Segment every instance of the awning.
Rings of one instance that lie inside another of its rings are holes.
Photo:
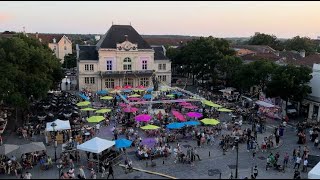
[[[56,120],[52,122],[48,122],[46,125],[46,131],[53,131],[53,127],[50,125],[54,122],[55,122],[56,125],[58,125],[54,127],[55,131],[59,131],[72,129],[71,128],[69,120],[65,121],[63,121],[58,119]]]
[[[264,107],[270,108],[275,107],[275,105],[262,101],[256,101],[256,105],[257,104]]]
[[[94,138],[84,143],[77,146],[77,149],[80,150],[81,150],[94,153],[100,153],[105,150],[115,145],[115,141],[112,141],[104,139],[97,137]]]

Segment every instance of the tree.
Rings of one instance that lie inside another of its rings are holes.
[[[312,71],[310,68],[306,67],[297,67],[290,65],[286,66],[278,66],[275,70],[272,76],[271,81],[267,83],[267,88],[266,93],[268,97],[280,97],[287,102],[288,102],[289,99],[300,102],[309,94],[311,93],[311,88],[308,84],[312,78],[312,74],[311,76]]]
[[[22,110],[28,107],[30,97],[32,96],[36,99],[40,99],[46,96],[48,90],[55,88],[58,83],[61,82],[63,75],[60,62],[53,54],[51,50],[46,45],[42,45],[39,41],[33,38],[29,38],[22,34],[19,34],[11,38],[0,39],[0,74],[1,72],[0,81],[0,99],[4,104],[4,105],[13,107],[17,110]]]
[[[284,47],[281,41],[277,39],[277,37],[273,35],[270,35],[262,33],[257,33],[249,39],[248,44],[251,45],[265,45],[269,46],[274,49],[277,50],[283,50],[284,48]]]
[[[315,53],[317,50],[317,45],[314,41],[307,37],[303,37],[297,36],[293,38],[286,41],[286,49],[288,50],[292,50],[299,51],[304,50],[306,51],[306,55],[309,55]]]
[[[264,91],[266,87],[266,85],[270,79],[274,71],[274,70],[277,66],[276,64],[270,61],[266,60],[263,60],[259,61],[255,61],[248,64],[242,65],[239,71],[235,72],[235,79],[234,79],[236,86],[242,90],[243,91],[249,90],[251,86],[257,86]]]
[[[235,82],[234,81],[236,74],[236,73],[242,66],[243,61],[238,57],[232,56],[226,55],[228,56],[223,57],[218,63],[217,68],[220,72],[224,73],[224,79],[226,82],[226,86],[234,86]]]
[[[72,68],[77,67],[77,62],[76,55],[74,54],[69,54],[65,56],[64,59],[64,63],[62,65],[63,68],[67,68],[68,69]]]
[[[235,51],[230,48],[229,43],[224,39],[216,38],[209,36],[211,37],[201,37],[198,39],[194,39],[190,41],[185,45],[180,48],[177,52],[174,60],[173,58],[173,63],[179,64],[184,66],[184,70],[188,72],[192,73],[193,79],[195,78],[202,79],[205,75],[209,75],[212,82],[215,82],[218,77],[217,64],[226,56],[235,56]]]

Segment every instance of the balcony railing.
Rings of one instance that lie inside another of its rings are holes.
[[[106,76],[111,77],[109,76],[113,77],[126,75],[127,76],[133,75],[136,76],[151,76],[153,74],[153,70],[138,70],[134,71],[107,71],[101,72],[101,74],[104,78]]]

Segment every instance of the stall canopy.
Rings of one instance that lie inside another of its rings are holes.
[[[70,123],[69,120],[65,121],[63,121],[58,119],[52,122],[48,122],[46,125],[46,131],[53,131],[53,127],[50,125],[54,122],[55,122],[57,126],[55,126],[55,131],[67,130],[71,129]]]
[[[43,142],[32,142],[32,143],[21,145],[19,148],[19,155],[21,155],[25,153],[29,153],[33,152],[46,150],[46,148]]]
[[[257,103],[259,106],[268,107],[266,108],[271,108],[276,107],[274,105],[263,101],[256,101],[256,105]]]
[[[97,137],[94,138],[84,143],[77,146],[77,149],[80,150],[89,152],[94,153],[100,153],[105,150],[115,145],[115,141],[112,141],[104,139]]]
[[[311,169],[308,174],[308,179],[320,179],[320,161],[316,166]]]
[[[6,155],[18,149],[19,147],[18,145],[8,144],[4,144],[0,146],[0,155]]]

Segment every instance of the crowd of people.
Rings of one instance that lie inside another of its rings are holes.
[[[60,178],[63,179],[86,178],[83,168],[87,167],[90,171],[90,177],[94,179],[97,178],[96,163],[89,161],[90,153],[87,159],[87,165],[75,170],[75,163],[81,162],[81,154],[75,150],[77,145],[91,139],[100,133],[101,126],[107,126],[112,127],[113,140],[117,140],[121,136],[132,141],[132,146],[138,159],[152,159],[162,157],[166,158],[172,156],[175,163],[181,163],[195,165],[196,159],[201,160],[198,149],[204,147],[219,146],[224,156],[229,149],[234,150],[238,144],[247,144],[247,151],[252,153],[253,160],[258,152],[264,153],[273,148],[279,146],[280,140],[283,135],[284,125],[279,125],[271,135],[265,135],[265,117],[257,112],[257,108],[253,107],[244,107],[236,102],[232,102],[223,96],[204,92],[200,92],[205,98],[223,106],[232,109],[233,113],[229,113],[230,119],[215,126],[186,126],[180,129],[168,130],[165,126],[173,122],[179,122],[180,120],[172,114],[172,110],[176,110],[184,114],[189,111],[199,112],[203,114],[203,118],[218,118],[220,113],[217,109],[205,106],[200,102],[191,102],[197,108],[189,110],[178,103],[157,104],[151,105],[147,103],[141,103],[134,106],[139,109],[135,112],[123,113],[123,107],[119,104],[124,102],[114,95],[112,100],[103,102],[98,94],[87,91],[81,92],[89,97],[93,103],[93,108],[110,108],[112,111],[103,115],[105,119],[100,123],[88,125],[87,118],[91,115],[89,112],[81,113],[77,108],[71,107],[72,111],[78,111],[78,113],[73,113],[69,118],[73,129],[58,132],[62,138],[62,143],[66,144],[65,148],[68,152],[59,154],[58,161],[63,167]],[[34,135],[44,134],[44,121],[38,121],[42,123],[26,123],[26,125],[17,129],[17,135],[26,140],[33,140]],[[37,155],[35,160],[33,154],[26,156],[22,162],[21,168],[29,167],[33,168],[35,164],[40,164],[43,170],[49,169],[52,165],[52,159],[48,156]],[[57,106],[63,102],[64,111],[59,108],[51,109],[50,113],[57,115],[68,114],[67,107],[71,104],[73,105],[79,101],[79,98],[66,93],[55,99]],[[267,159],[267,169],[272,166],[282,169],[278,166],[280,155],[270,153]],[[113,176],[112,163],[102,160],[102,164],[97,167],[104,177],[107,168],[109,170],[109,175]],[[141,122],[135,121],[134,117],[139,114],[149,114],[153,118],[148,122]],[[174,93],[172,89],[160,93],[154,100],[164,100],[171,99],[166,95]],[[319,142],[317,133],[318,129],[315,127],[310,134],[310,139],[317,147]],[[159,126],[158,130],[143,131],[139,129],[146,124],[151,124]],[[180,144],[181,140],[192,140],[196,141],[196,146],[190,146],[183,148]],[[300,154],[296,153],[294,160],[296,162],[303,162],[308,159],[306,153]],[[143,139],[153,137],[155,142],[150,146],[142,143]],[[4,169],[4,173],[8,173],[7,160],[0,163],[0,170]],[[122,94],[127,97],[133,94],[139,94],[141,97],[148,92],[126,92]],[[46,143],[50,144],[49,139],[56,139],[57,133],[49,133],[50,138],[46,139]],[[173,97],[173,99],[182,98],[190,98],[187,94],[181,93],[181,95]],[[252,128],[243,128],[244,123],[250,124]],[[125,165],[132,167],[132,161],[130,164],[127,158]],[[257,135],[262,133],[264,137],[260,140]],[[186,121],[199,119],[186,117]],[[299,131],[298,134],[300,142],[300,136],[305,131]],[[284,160],[282,165],[287,165],[289,160]],[[33,112],[31,116],[38,116],[37,112]],[[160,109],[164,111],[150,111],[155,109]],[[253,173],[253,177],[257,178],[257,173]],[[1,168],[3,163],[6,168]],[[299,169],[298,163],[295,168]],[[45,111],[49,117],[48,110]]]

